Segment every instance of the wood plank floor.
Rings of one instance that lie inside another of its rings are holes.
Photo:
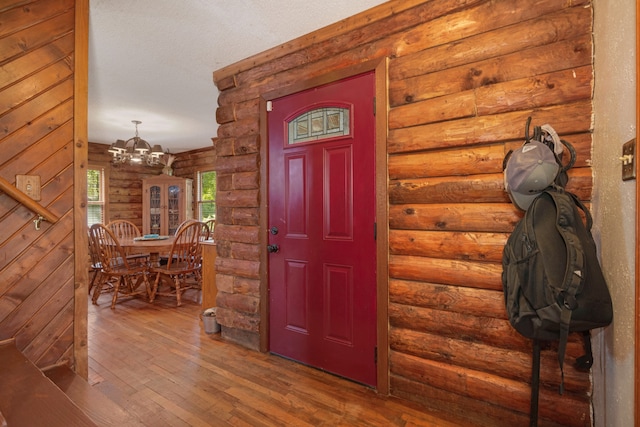
[[[91,305],[89,309],[89,383],[139,419],[143,425],[152,426],[422,426],[449,427],[461,424],[440,418],[402,400],[377,395],[372,389],[274,355],[264,354],[222,341],[219,334],[205,335],[199,315],[201,311],[196,291],[187,291],[182,307],[175,307],[175,301],[162,298],[151,304],[139,299],[122,299],[114,310],[110,310],[110,295],[101,295],[98,306]]]

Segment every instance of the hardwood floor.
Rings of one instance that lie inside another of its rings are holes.
[[[89,383],[139,419],[145,426],[421,426],[452,427],[460,424],[439,418],[401,400],[377,395],[372,389],[274,355],[264,354],[222,341],[219,334],[206,335],[199,317],[201,309],[195,291],[187,291],[181,307],[175,307],[175,299],[160,298],[151,304],[139,299],[120,299],[114,311],[110,309],[110,295],[100,295],[98,306],[90,305],[89,313]]]

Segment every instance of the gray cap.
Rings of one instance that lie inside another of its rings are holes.
[[[560,168],[553,153],[549,147],[542,143],[532,141],[515,150],[509,158],[504,172],[505,188],[510,197],[512,202],[519,208],[526,211],[533,201],[540,193],[554,182]]]

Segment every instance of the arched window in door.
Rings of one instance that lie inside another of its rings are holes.
[[[344,107],[335,107],[322,107],[311,110],[294,117],[288,121],[288,133],[287,143],[290,145],[350,135],[351,130],[350,123],[350,108]]]

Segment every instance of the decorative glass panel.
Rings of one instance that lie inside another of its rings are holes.
[[[170,185],[168,188],[168,231],[169,235],[174,235],[180,223],[180,187],[177,185]]]
[[[161,186],[151,186],[149,191],[150,221],[150,233],[159,234],[161,227]]]
[[[288,124],[288,145],[348,135],[350,134],[349,108],[323,107],[305,113],[291,120]]]

